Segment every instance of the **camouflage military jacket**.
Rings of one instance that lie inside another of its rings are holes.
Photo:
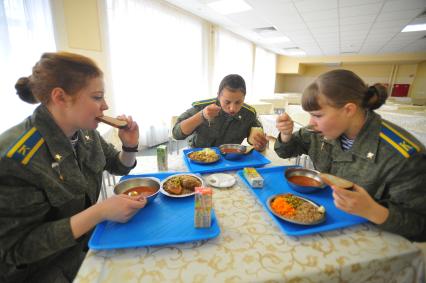
[[[249,136],[251,127],[261,127],[261,124],[257,118],[256,112],[254,108],[246,104],[244,104],[240,111],[234,117],[221,110],[218,116],[210,122],[205,121],[195,129],[195,131],[191,134],[188,142],[191,147],[207,147],[218,146],[229,143],[240,144],[243,140]],[[183,133],[180,126],[181,122],[191,117],[209,105],[215,102],[219,107],[220,105],[219,101],[216,98],[204,100],[193,103],[191,108],[179,116],[178,120],[173,129],[173,138],[180,140],[189,137]]]
[[[293,157],[303,154],[309,155],[313,162],[316,169],[322,172],[330,173],[350,180],[366,189],[375,200],[389,209],[389,216],[385,223],[377,226],[382,229],[402,235],[412,240],[426,241],[426,157],[424,145],[407,132],[396,125],[384,120],[374,112],[370,112],[364,126],[354,142],[352,148],[347,151],[343,151],[339,140],[326,140],[323,136],[309,132],[302,128],[298,132],[294,133],[290,141],[282,144],[280,137],[275,144],[275,150],[280,157],[285,158]]]
[[[53,272],[63,273],[66,277],[75,275],[81,262],[88,235],[82,236],[76,241],[73,237],[70,226],[70,217],[82,211],[96,202],[100,191],[103,169],[118,175],[127,174],[131,169],[122,165],[118,157],[119,152],[114,149],[112,145],[106,143],[97,131],[79,131],[75,152],[69,140],[55,123],[47,108],[39,106],[29,118],[0,135],[0,281],[20,281],[33,275],[35,271],[48,273]]]

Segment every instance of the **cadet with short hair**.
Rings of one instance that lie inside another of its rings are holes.
[[[251,127],[262,127],[258,119],[254,108],[244,103],[246,92],[246,87],[244,79],[240,76],[235,74],[230,74],[223,78],[219,86],[217,97],[210,99],[194,102],[191,108],[179,116],[177,121],[173,129],[173,138],[180,140],[184,139],[190,136],[188,144],[192,147],[208,147],[219,146],[223,144],[239,144],[246,138],[250,137],[248,142],[253,145],[255,149],[261,151],[265,149],[267,142],[266,138],[261,132],[250,135]]]
[[[90,232],[95,225],[104,220],[126,222],[141,208],[145,206],[146,201],[143,197],[114,196],[102,202],[97,203],[101,187],[103,170],[107,170],[113,174],[121,175],[126,174],[136,165],[135,152],[119,152],[110,144],[105,141],[96,130],[98,123],[97,119],[108,107],[105,101],[102,72],[90,58],[70,53],[45,53],[33,68],[31,77],[19,79],[15,87],[21,99],[30,103],[41,103],[27,119],[0,135],[0,282],[72,282],[84,257]],[[139,134],[138,125],[129,117],[123,115],[118,118],[127,121],[127,128],[119,130],[119,136],[123,144],[123,150],[131,150],[137,146]]]
[[[302,108],[311,115],[310,124],[311,129],[303,128],[293,134],[293,122],[287,114],[280,115],[277,119],[278,139],[275,145],[275,150],[280,157],[287,158],[303,154],[309,155],[316,169],[325,173],[330,173],[356,183],[352,191],[332,186],[335,205],[342,210],[365,218],[384,230],[399,234],[411,240],[426,241],[426,157],[424,145],[403,129],[383,119],[373,111],[381,106],[387,98],[387,90],[382,86],[377,84],[369,87],[353,72],[346,70],[334,70],[321,75],[303,91]]]

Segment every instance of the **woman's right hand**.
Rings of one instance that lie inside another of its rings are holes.
[[[205,119],[209,120],[213,120],[214,118],[218,116],[221,109],[222,108],[214,103],[213,103],[209,105],[202,110],[202,113]]]
[[[141,196],[133,196],[133,197],[123,194],[119,195],[115,195],[109,198],[98,204],[102,207],[100,207],[101,218],[104,220],[108,220],[117,222],[124,223],[128,221],[142,208],[146,205],[147,201],[145,197]]]
[[[294,127],[294,123],[293,121],[288,114],[284,113],[284,114],[279,115],[276,120],[276,127],[280,133],[281,141],[284,142],[288,142],[291,138],[293,131]]]

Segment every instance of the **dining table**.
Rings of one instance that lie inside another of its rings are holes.
[[[213,205],[220,232],[216,238],[182,243],[100,250],[89,249],[74,282],[84,283],[101,282],[331,282],[425,282],[425,265],[422,253],[418,246],[401,236],[381,230],[368,222],[334,230],[300,236],[291,236],[283,233],[262,204],[239,175],[237,170],[222,172],[236,177],[236,183],[230,188],[213,188]],[[141,174],[158,173],[156,156],[143,156],[138,158],[138,164],[129,174]],[[168,172],[188,172],[182,154],[168,154]],[[264,167],[287,166],[293,165],[291,160],[279,158],[271,147],[262,154],[272,162]],[[203,179],[208,178],[214,171],[201,175]]]

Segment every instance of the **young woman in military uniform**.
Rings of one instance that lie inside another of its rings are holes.
[[[144,198],[131,197],[123,195],[112,197],[102,202],[97,203],[102,181],[102,171],[107,170],[113,174],[121,175],[126,174],[136,165],[135,154],[137,148],[139,133],[138,126],[131,117],[121,116],[128,124],[127,128],[119,130],[119,136],[123,144],[123,151],[119,152],[104,140],[96,130],[98,123],[97,119],[108,107],[104,98],[103,74],[93,61],[83,56],[69,53],[45,53],[34,67],[31,77],[19,79],[16,85],[17,93],[22,100],[31,103],[40,103],[32,115],[22,122],[0,135],[0,282],[71,282],[76,274],[87,249],[87,242],[90,232],[95,225],[104,220],[126,222],[141,208],[147,203]]]
[[[426,158],[424,145],[411,135],[396,125],[383,119],[373,111],[381,106],[387,98],[387,91],[382,85],[367,86],[355,73],[345,70],[334,70],[321,75],[304,90],[302,98],[302,108],[311,115],[310,126],[314,131],[303,128],[293,134],[293,122],[287,114],[280,115],[277,119],[277,128],[280,133],[274,149],[280,157],[287,158],[305,154],[309,155],[317,170],[344,178],[355,183],[353,190],[346,190],[332,185],[334,202],[337,207],[349,213],[364,217],[382,229],[402,235],[412,240],[421,241],[426,240]]]
[[[239,144],[246,138],[251,137],[248,142],[253,145],[255,149],[261,151],[265,149],[267,142],[266,136],[259,132],[255,132],[250,136],[250,132],[252,127],[262,127],[258,119],[254,108],[244,103],[246,92],[246,87],[244,79],[240,76],[235,74],[231,74],[223,78],[219,86],[218,94],[216,98],[199,101],[193,103],[191,108],[179,116],[177,122],[174,126],[173,131],[173,138],[180,140],[184,139],[190,136],[188,144],[192,147],[208,147],[219,146],[223,144]]]

